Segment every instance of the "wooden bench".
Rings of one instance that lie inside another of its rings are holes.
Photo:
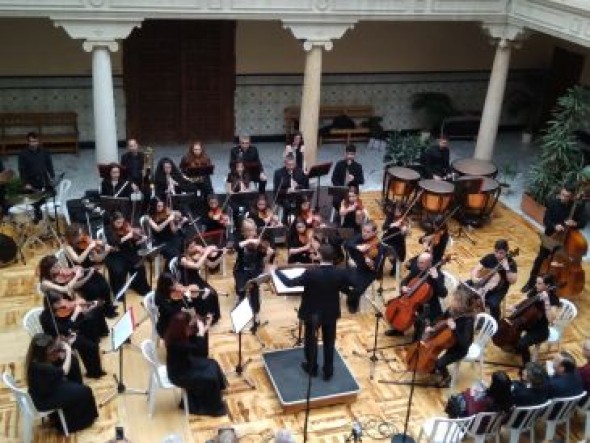
[[[372,106],[368,105],[321,105],[319,113],[319,126],[330,124],[336,116],[346,115],[355,122],[355,128],[347,129],[331,129],[329,133],[323,135],[319,138],[318,145],[321,146],[323,142],[344,142],[347,144],[356,141],[365,141],[370,139],[370,128],[360,127],[361,120],[366,120],[374,116],[374,111]],[[299,106],[291,106],[284,109],[284,115],[287,141],[291,139],[292,134],[296,132],[298,126],[301,111]]]
[[[34,113],[22,112],[24,113],[0,113],[0,154],[19,153],[27,144],[26,135],[30,132],[37,132],[40,142],[44,147],[53,152],[78,152],[79,135],[77,123],[77,114],[73,112],[56,112]]]

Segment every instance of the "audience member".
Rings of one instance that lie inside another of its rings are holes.
[[[547,401],[549,397],[548,375],[543,366],[536,362],[530,362],[525,365],[523,373],[523,381],[514,382],[512,390],[513,401],[515,406],[531,406],[541,404]]]
[[[557,354],[553,360],[553,365],[554,373],[549,380],[549,393],[552,398],[557,398],[573,396],[577,395],[584,391],[584,387],[582,379],[576,367],[576,362],[573,356],[569,353],[565,351],[562,351]]]

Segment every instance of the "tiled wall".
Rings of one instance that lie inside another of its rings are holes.
[[[462,110],[481,110],[485,97],[488,73],[433,73],[325,75],[322,80],[322,104],[373,104],[376,114],[383,117],[383,126],[388,129],[418,128],[423,126],[417,115],[410,110],[411,97],[414,93],[422,91],[435,91],[446,92],[452,97],[456,107]],[[81,141],[93,141],[94,135],[91,77],[31,77],[27,78],[0,78],[0,112],[21,111],[74,111],[78,113],[78,122]],[[255,135],[275,135],[284,133],[283,111],[286,106],[301,104],[302,77],[293,75],[238,75],[235,96],[236,133],[247,133]],[[114,78],[118,138],[125,139],[125,99],[121,77]]]

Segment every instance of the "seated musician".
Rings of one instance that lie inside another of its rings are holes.
[[[574,195],[575,189],[568,185],[564,185],[556,198],[549,202],[544,217],[543,222],[545,229],[544,234],[551,237],[555,234],[562,233],[567,229],[581,229],[585,226],[586,222],[585,210],[584,205],[578,205],[573,209],[575,204]],[[533,288],[535,279],[539,272],[543,263],[551,254],[550,250],[541,245],[540,249],[537,256],[534,261],[528,280],[521,290],[523,292],[527,292]],[[573,211],[573,215],[570,215]]]
[[[314,238],[313,228],[307,227],[305,220],[299,218],[294,221],[293,227],[290,231],[288,239],[288,263],[310,263],[319,261],[319,256],[318,252],[319,244],[318,238]]]
[[[120,164],[126,170],[126,176],[132,183],[136,185],[138,189],[142,186],[143,180],[143,174],[145,158],[144,153],[139,150],[139,145],[136,139],[130,137],[127,141],[127,151],[122,155]]]
[[[549,398],[549,389],[548,376],[544,366],[537,362],[528,362],[525,366],[522,376],[522,381],[514,381],[513,386],[512,393],[515,406],[533,406],[545,403]]]
[[[375,223],[369,220],[363,223],[361,233],[346,241],[344,246],[348,253],[353,265],[351,272],[351,278],[354,285],[352,290],[348,293],[347,304],[348,308],[351,313],[357,312],[359,308],[360,298],[373,281],[382,273],[384,258],[384,248],[381,244],[377,236],[377,228]]]
[[[197,171],[197,169],[210,166],[212,165],[210,158],[209,158],[201,141],[194,141],[189,146],[187,152],[182,158],[179,165],[179,168],[189,182],[188,188],[191,192],[195,192],[197,196],[207,197],[213,190],[210,175],[203,174]]]
[[[255,334],[260,324],[260,293],[258,284],[248,283],[253,279],[258,277],[264,272],[265,262],[265,258],[269,258],[274,252],[270,246],[260,239],[257,233],[257,226],[253,219],[246,218],[242,223],[241,235],[240,240],[236,242],[236,248],[237,256],[233,270],[236,292],[241,302],[248,295],[250,305],[254,314],[254,319],[251,330]]]
[[[445,284],[444,275],[440,269],[439,263],[433,263],[431,254],[424,252],[410,260],[409,268],[409,272],[401,281],[401,296],[405,296],[412,292],[419,290],[418,280],[428,274],[428,276],[422,285],[428,285],[432,293],[424,305],[419,308],[414,324],[414,341],[421,337],[425,326],[421,317],[422,312],[425,314],[425,320],[428,324],[432,324],[442,315],[443,311],[439,300],[446,297],[448,292]],[[398,331],[394,329],[387,330],[385,335],[390,336],[403,336],[405,331]],[[415,280],[414,284],[410,286],[411,280]]]
[[[106,337],[110,333],[104,319],[100,314],[100,307],[94,303],[90,305],[81,303],[61,294],[48,290],[43,301],[44,309],[39,318],[43,332],[53,337],[62,337],[78,352],[86,370],[86,378],[99,378],[107,374],[101,364],[99,342],[102,337]]]
[[[368,213],[364,207],[362,201],[359,196],[358,191],[355,187],[350,187],[346,198],[341,201],[339,212],[341,224],[341,228],[348,228],[353,229],[356,234],[360,233],[364,222],[368,219]]]
[[[226,180],[226,193],[230,194],[233,193],[246,192],[251,190],[251,181],[249,175],[245,170],[244,161],[238,160],[232,164]]]
[[[19,176],[26,193],[44,191],[53,188],[51,182],[55,177],[53,164],[50,152],[42,147],[40,143],[38,134],[35,132],[29,132],[26,137],[27,139],[27,148],[20,151],[18,155],[18,166]],[[45,197],[32,205],[34,210],[34,221],[37,222],[42,218],[41,207],[46,201]]]
[[[590,395],[590,339],[585,339],[582,348],[583,355],[586,360],[585,365],[578,367],[578,370],[582,379],[586,392]]]
[[[408,220],[402,217],[406,209],[401,202],[396,202],[385,207],[385,212],[386,216],[382,228],[383,234],[382,241],[393,249],[395,255],[390,255],[389,259],[391,264],[390,276],[396,276],[396,264],[397,260],[401,264],[405,262],[406,254],[406,238],[410,233],[410,224]]]
[[[112,293],[116,296],[126,283],[126,279],[133,274],[137,273],[130,287],[132,289],[140,295],[145,296],[151,289],[147,280],[144,259],[139,257],[138,250],[145,245],[147,238],[139,228],[134,228],[125,218],[121,212],[114,212],[111,216],[111,220],[105,227],[105,234],[108,244],[113,248],[105,260],[109,275],[109,282],[111,286]]]
[[[250,164],[260,170],[258,176],[251,176],[252,181],[258,184],[258,191],[262,194],[264,194],[266,189],[267,178],[264,172],[262,163],[256,146],[252,145],[251,142],[250,136],[246,135],[239,135],[239,144],[231,149],[229,165],[230,169],[235,162],[241,161],[245,164],[247,171]]]
[[[427,228],[426,229],[425,235],[419,238],[419,243],[425,247],[427,252],[431,253],[433,257],[433,262],[436,263],[443,259],[450,237],[448,229],[448,224],[443,215],[436,215],[431,218],[431,222],[426,224]]]
[[[265,195],[261,194],[256,198],[255,205],[249,212],[247,212],[245,217],[253,220],[258,228],[262,228],[267,225],[271,227],[274,226],[281,226],[282,224],[279,220],[277,215],[274,213],[273,209],[269,207],[268,201]]]
[[[274,174],[274,191],[279,193],[278,198],[283,208],[283,217],[282,222],[286,223],[290,215],[295,213],[296,199],[289,197],[289,194],[297,190],[309,188],[309,181],[303,170],[296,167],[296,162],[294,156],[287,156],[284,161],[284,166],[276,170]]]
[[[78,286],[77,290],[86,301],[100,300],[104,305],[105,315],[109,318],[113,318],[117,316],[117,311],[113,304],[112,300],[111,289],[105,277],[95,267],[96,264],[102,263],[111,249],[108,245],[104,245],[101,241],[91,239],[88,235],[84,233],[81,226],[77,223],[73,223],[66,227],[65,236],[65,243],[63,247],[67,259],[72,266],[79,266],[83,268],[87,274],[83,279],[84,283]]]
[[[285,148],[283,155],[284,158],[290,155],[294,156],[296,160],[296,164],[297,168],[305,171],[305,157],[304,159],[305,149],[303,135],[299,132],[295,132],[292,136],[289,144]]]
[[[437,141],[436,145],[430,146],[424,153],[420,161],[421,164],[424,168],[426,176],[424,178],[439,180],[446,180],[450,175],[451,171],[449,159],[449,146],[447,137],[443,134],[441,134]]]
[[[435,364],[435,373],[440,376],[439,387],[448,387],[451,377],[448,367],[466,356],[470,346],[473,341],[474,329],[474,312],[473,310],[474,302],[472,294],[466,289],[460,287],[451,297],[448,309],[443,314],[443,320],[453,332],[455,339],[455,344],[446,350],[444,354],[438,358]],[[430,333],[434,328],[430,326],[425,329],[426,334]]]
[[[529,326],[524,328],[525,334],[520,337],[516,349],[521,354],[524,367],[530,361],[531,357],[529,348],[534,345],[543,343],[549,338],[549,327],[550,323],[555,316],[555,308],[560,305],[559,299],[556,293],[554,280],[553,276],[547,274],[542,276],[538,276],[535,284],[535,288],[527,293],[527,299],[534,297],[538,297],[538,301],[534,304],[540,315],[539,319]],[[511,314],[519,307],[517,305],[510,308],[508,313]],[[510,320],[514,324],[518,319]]]
[[[310,199],[307,195],[302,195],[298,200],[297,205],[294,216],[294,220],[299,218],[304,220],[308,228],[316,228],[324,225],[322,218],[320,214],[315,212],[312,207],[312,203]]]
[[[554,358],[552,362],[553,368],[553,374],[549,378],[549,394],[551,398],[559,398],[575,396],[581,394],[584,390],[584,386],[583,381],[577,369],[575,358],[569,352],[561,350]]]
[[[172,196],[181,194],[183,190],[183,183],[185,182],[180,171],[169,157],[164,157],[158,162],[154,176],[155,195],[160,199],[168,202]]]
[[[230,218],[226,210],[221,207],[218,196],[214,194],[210,194],[207,198],[208,210],[204,220],[205,232],[217,231],[221,231],[225,232],[230,224]]]
[[[163,245],[160,253],[165,259],[167,263],[173,258],[177,256],[181,253],[183,245],[183,237],[182,228],[189,220],[178,211],[173,211],[167,206],[165,202],[156,198],[151,200],[149,215],[149,223],[154,247]]]
[[[501,239],[495,242],[494,249],[494,253],[486,254],[480,261],[471,271],[471,280],[466,283],[477,289],[485,299],[485,304],[489,309],[491,315],[499,322],[501,312],[500,308],[502,301],[508,292],[509,286],[516,282],[517,278],[517,267],[516,263],[512,257],[508,255],[509,248],[507,240]]]
[[[204,266],[218,266],[222,252],[218,251],[217,246],[211,246],[201,247],[199,237],[194,237],[185,242],[185,246],[184,253],[179,256],[178,263],[179,282],[185,286],[194,285],[200,290],[194,294],[192,301],[192,305],[195,309],[197,314],[204,316],[211,315],[213,324],[217,323],[221,316],[218,293],[215,289],[202,278],[200,271]]]
[[[102,181],[101,186],[101,195],[112,197],[129,198],[133,192],[137,189],[136,185],[130,181],[123,179],[121,175],[121,166],[116,163],[111,163],[108,168],[107,175]]]
[[[345,148],[345,158],[338,161],[335,166],[331,177],[332,185],[341,187],[345,186],[349,187],[353,186],[358,190],[364,183],[364,175],[362,165],[355,161],[356,153],[356,146],[353,144],[348,144]],[[333,205],[336,210],[340,209],[341,198],[334,197],[333,201]]]

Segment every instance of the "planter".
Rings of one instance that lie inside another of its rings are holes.
[[[545,206],[537,202],[531,195],[526,192],[523,192],[521,202],[521,208],[522,212],[534,220],[541,225],[543,225],[543,220],[546,210]]]

